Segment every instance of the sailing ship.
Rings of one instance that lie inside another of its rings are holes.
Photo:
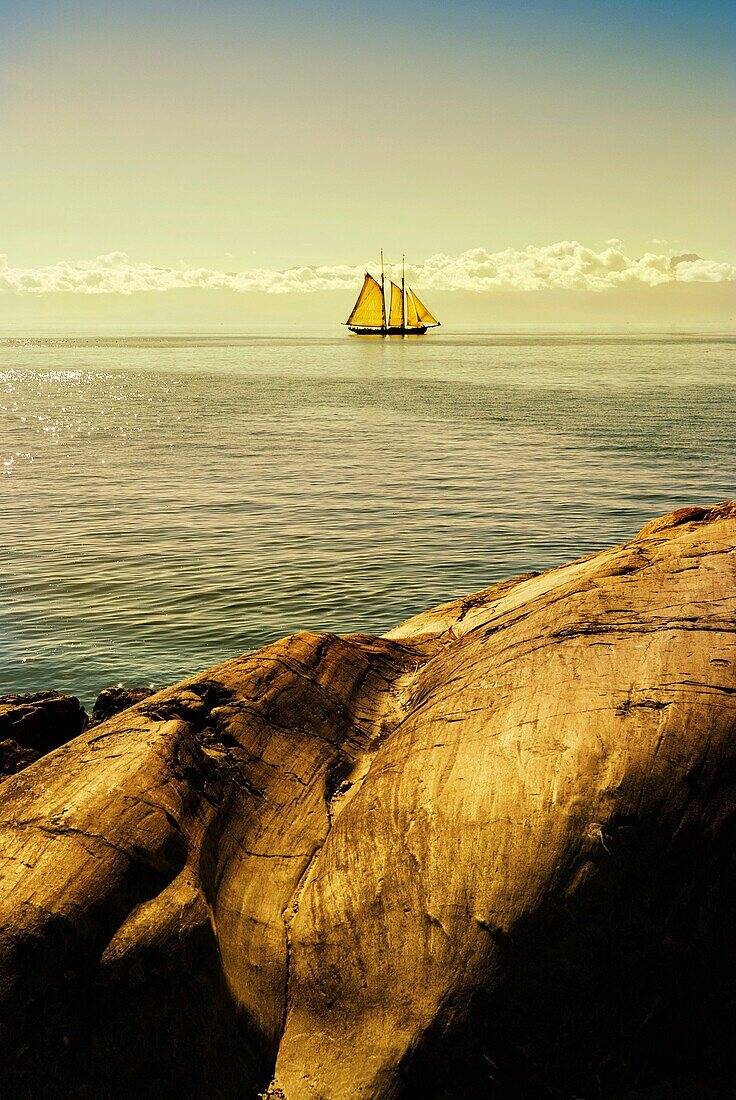
[[[387,320],[383,255],[381,250],[381,284],[368,271],[354,307],[345,324],[355,333],[374,335],[422,335],[430,328],[439,326],[439,322],[410,288],[405,285],[405,265],[403,257],[401,286],[390,280],[390,300]]]

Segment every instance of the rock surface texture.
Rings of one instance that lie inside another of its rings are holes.
[[[0,964],[0,1093],[4,1096],[197,1096],[310,1100],[607,1097],[671,1079],[701,1081],[702,1095],[732,1095],[736,1014],[736,504],[682,510],[649,524],[631,543],[539,575],[504,583],[411,619],[385,637],[298,634],[153,695],[55,750],[4,784],[0,796],[2,866]]]
[[[121,686],[111,686],[102,690],[98,695],[88,722],[88,726],[95,726],[121,712],[153,695],[153,690],[146,688],[128,688]]]
[[[86,721],[86,713],[76,698],[63,695],[54,691],[45,691],[31,694],[0,695],[0,781],[30,765],[43,755],[76,736],[82,731]]]

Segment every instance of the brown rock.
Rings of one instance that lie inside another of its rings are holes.
[[[102,690],[97,697],[88,724],[90,728],[133,706],[154,694],[153,689],[145,688],[128,688],[116,686],[112,686]]]
[[[0,782],[21,770],[37,760],[41,754],[35,750],[27,748],[11,738],[0,741]]]
[[[0,696],[0,781],[22,769],[56,747],[77,736],[84,726],[86,715],[77,698],[63,695],[52,690],[31,694],[12,694]]]
[[[0,896],[0,1091],[3,1095],[256,1097],[261,1090],[293,1100],[608,1096],[671,1079],[697,1080],[705,1096],[734,1076],[736,741],[736,505],[679,513],[648,527],[631,543],[538,576],[503,584],[414,618],[383,638],[299,634],[146,699],[57,750],[5,784],[0,802],[3,872]]]

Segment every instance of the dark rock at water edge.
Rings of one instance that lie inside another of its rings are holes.
[[[127,688],[115,686],[104,689],[97,697],[92,713],[89,717],[77,698],[51,690],[32,693],[0,695],[0,781],[22,770],[48,753],[78,736],[86,728],[90,728],[139,703],[154,693],[150,688]]]
[[[85,711],[76,697],[67,696],[54,691],[44,691],[30,694],[11,694],[0,696],[0,780],[23,769],[47,753],[79,735],[84,727],[87,719]]]
[[[129,688],[118,686],[112,686],[102,690],[97,697],[89,721],[89,727],[94,726],[139,703],[153,694],[153,689],[147,688]]]

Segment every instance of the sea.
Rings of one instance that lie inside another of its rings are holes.
[[[542,570],[628,539],[649,519],[678,507],[736,497],[736,334],[723,331],[572,330],[443,328],[422,338],[355,337],[337,328],[261,328],[238,333],[0,335],[0,693],[53,689],[77,695],[88,707],[108,684],[164,686],[297,630],[379,633],[435,604],[530,570]]]

